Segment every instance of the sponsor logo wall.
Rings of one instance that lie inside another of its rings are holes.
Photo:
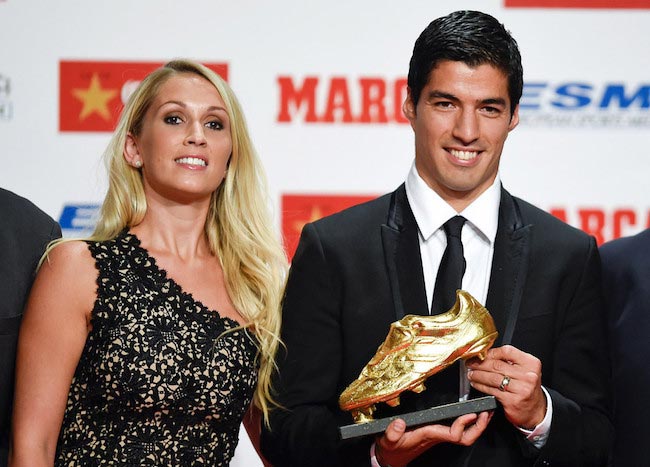
[[[514,0],[412,1],[407,9],[387,0],[364,0],[343,4],[321,1],[297,3],[286,0],[217,3],[206,0],[161,3],[154,0],[99,2],[58,1],[35,9],[33,2],[0,1],[0,40],[11,47],[0,47],[0,185],[30,199],[60,221],[66,236],[85,236],[92,229],[107,182],[101,157],[126,96],[148,72],[174,57],[190,57],[209,65],[229,81],[243,106],[254,142],[267,170],[279,233],[283,233],[288,254],[293,255],[301,227],[307,222],[387,192],[402,184],[413,158],[413,132],[401,112],[410,55],[417,35],[432,19],[456,9],[479,9],[499,17],[513,33],[523,53],[525,80],[519,126],[511,133],[502,158],[501,179],[508,190],[595,236],[599,242],[635,233],[650,225],[648,132],[650,128],[650,55],[645,52],[650,39],[650,0]],[[249,446],[242,443],[233,466],[259,466]]]

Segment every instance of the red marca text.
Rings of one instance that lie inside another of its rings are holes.
[[[321,78],[314,76],[305,77],[301,82],[295,82],[292,76],[280,76],[277,80],[279,87],[280,102],[277,122],[291,122],[295,120],[301,120],[308,123],[370,123],[374,124],[397,123],[408,123],[401,110],[406,94],[406,79],[401,78],[391,81],[377,77],[361,77],[355,80],[344,77]]]

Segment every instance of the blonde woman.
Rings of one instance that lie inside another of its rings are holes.
[[[109,171],[109,187],[95,232],[87,241],[64,241],[51,247],[32,289],[20,335],[14,415],[13,466],[94,465],[106,462],[121,465],[228,465],[237,444],[238,428],[243,420],[255,445],[259,434],[259,412],[266,418],[271,400],[269,387],[280,321],[279,307],[286,261],[270,220],[262,170],[251,144],[241,109],[230,87],[206,66],[178,59],[151,73],[129,99],[105,155]]]

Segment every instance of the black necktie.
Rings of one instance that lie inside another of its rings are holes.
[[[466,219],[460,216],[455,216],[446,222],[443,227],[447,236],[447,244],[439,267],[435,285],[432,303],[431,314],[435,315],[447,312],[454,304],[456,290],[461,288],[462,278],[465,271],[465,260],[463,254],[463,248],[461,240],[461,231]],[[425,385],[427,389],[415,403],[418,410],[439,405],[459,401],[459,393],[460,364],[457,362],[428,379]]]
[[[465,271],[466,263],[463,254],[463,246],[461,240],[461,231],[466,219],[461,216],[455,216],[447,221],[443,226],[447,237],[447,245],[442,258],[438,271],[433,296],[431,314],[435,315],[443,313],[449,310],[455,302],[455,296],[456,290],[461,288],[463,275]]]

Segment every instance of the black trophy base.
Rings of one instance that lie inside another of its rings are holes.
[[[366,423],[356,424],[339,427],[339,435],[342,440],[384,432],[390,423],[397,418],[403,419],[406,423],[407,428],[420,426],[433,423],[439,421],[454,418],[469,413],[476,413],[495,409],[497,405],[496,400],[494,396],[487,396],[478,398],[439,406],[415,412],[408,413],[386,418],[374,420]]]

